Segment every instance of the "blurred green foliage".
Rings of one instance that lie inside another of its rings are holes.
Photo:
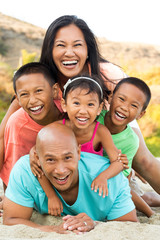
[[[4,43],[5,42],[0,39],[0,54],[4,56],[5,56],[8,50],[8,48],[6,44]]]
[[[36,52],[30,53],[29,53],[24,49],[22,50],[21,51],[21,59],[20,57],[18,68],[25,64],[29,63],[30,62],[39,61],[39,57],[38,57]]]
[[[160,101],[160,95],[159,98],[158,102],[156,102],[152,101],[147,109],[147,113],[138,121],[139,124],[146,143],[149,149],[155,157],[160,157],[160,104],[159,99]],[[10,104],[11,99],[13,95],[13,89],[11,95],[11,91],[8,91],[9,87],[9,83],[12,87],[12,83],[11,81],[13,74],[13,69],[11,69],[11,67],[4,63],[0,63],[0,67],[3,71],[3,74],[5,71],[6,78],[10,80],[3,80],[3,82],[0,81],[0,123],[3,118]],[[122,66],[125,71],[126,69],[126,73],[130,76],[138,77],[142,79],[151,87],[155,85],[155,88],[160,87],[160,67],[154,67],[150,69],[147,70],[147,72],[137,71],[137,69],[134,69],[134,64],[132,64],[128,63],[127,65],[123,66]],[[26,50],[22,50],[22,56],[19,62],[19,67],[24,64],[29,63],[27,62],[39,61],[39,58],[38,58],[36,53],[28,53]]]

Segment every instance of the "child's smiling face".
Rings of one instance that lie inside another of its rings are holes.
[[[115,93],[112,98],[111,104],[110,106],[110,110],[112,122],[116,125],[127,125],[127,124],[135,119],[139,119],[144,115],[145,111],[142,111],[144,104],[146,101],[146,97],[145,95],[140,89],[133,85],[128,83],[123,83]]]
[[[54,90],[55,92],[54,85],[52,88],[49,83],[41,73],[31,73],[33,74],[29,74],[21,76],[16,82],[16,86],[17,98],[21,107],[25,110],[34,121],[41,125],[46,125],[49,118],[53,109],[54,103],[53,104]]]
[[[75,127],[80,128],[86,128],[95,121],[96,118],[100,113],[102,109],[102,104],[100,104],[99,99],[97,93],[94,92],[88,93],[88,89],[86,89],[76,88],[68,93],[66,100],[65,102],[63,99],[62,106],[62,107],[65,113],[66,111],[71,122]]]

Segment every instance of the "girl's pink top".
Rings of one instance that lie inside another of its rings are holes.
[[[93,140],[97,131],[97,129],[100,123],[96,121],[96,125],[91,139],[90,141],[81,145],[81,151],[83,152],[87,152],[95,154],[102,156],[103,156],[103,148],[101,144],[100,149],[99,151],[95,151],[93,147]],[[63,123],[65,126],[65,119],[63,119]]]

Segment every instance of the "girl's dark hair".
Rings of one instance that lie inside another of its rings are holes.
[[[105,61],[100,54],[96,40],[95,36],[94,35],[84,20],[81,19],[74,15],[65,15],[58,18],[54,21],[52,22],[47,31],[43,42],[42,50],[40,60],[40,62],[44,63],[48,65],[52,71],[56,79],[57,82],[58,80],[58,70],[53,60],[52,53],[54,41],[58,30],[63,27],[73,24],[79,28],[82,32],[84,36],[87,45],[88,53],[88,58],[86,61],[90,62],[91,69],[91,73],[96,75],[103,81],[101,77],[99,65],[100,60],[101,61]]]
[[[63,93],[63,97],[66,102],[68,94],[68,93],[75,90],[75,89],[80,88],[82,90],[88,90],[88,93],[87,91],[86,95],[92,93],[97,93],[99,99],[99,103],[102,103],[106,97],[107,95],[105,90],[105,86],[102,81],[100,81],[98,77],[94,75],[92,77],[88,75],[80,75],[82,76],[77,76],[70,79],[71,81],[72,82],[68,85]],[[94,80],[95,81],[99,84],[99,86],[95,83],[93,81],[89,80],[89,78]],[[77,78],[77,80],[73,81],[73,80]],[[100,89],[100,88],[102,89],[102,94]]]
[[[146,98],[146,100],[142,109],[143,112],[147,107],[150,101],[151,97],[151,93],[150,89],[146,83],[142,80],[138,78],[132,77],[128,77],[123,79],[116,85],[116,86],[113,92],[114,95],[115,93],[118,89],[119,89],[121,85],[126,83],[129,84],[130,84],[136,87],[143,92]]]
[[[26,64],[19,68],[15,73],[13,79],[13,87],[16,94],[16,82],[21,76],[30,74],[35,73],[41,73],[43,75],[50,85],[50,86],[54,86],[52,85],[55,84],[55,80],[52,73],[47,65],[46,65],[42,63],[36,62],[33,62]]]

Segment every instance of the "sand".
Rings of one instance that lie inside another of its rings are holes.
[[[152,208],[156,213],[151,218],[147,218],[144,214],[137,212],[140,223],[122,222],[113,222],[99,223],[95,228],[95,229],[89,232],[82,235],[77,235],[74,233],[64,234],[60,234],[53,232],[48,232],[50,233],[40,231],[40,230],[29,227],[22,225],[10,226],[6,226],[2,224],[2,216],[0,219],[0,239],[8,239],[12,240],[25,239],[25,240],[30,239],[40,239],[73,240],[79,239],[80,240],[84,239],[91,240],[99,240],[103,239],[108,240],[137,240],[135,239],[142,240],[140,239],[147,240],[158,240],[160,233],[160,208]],[[32,218],[35,222],[45,225],[58,225],[62,221],[61,218],[54,217],[50,216],[43,216],[36,212],[34,212]],[[137,180],[140,185],[144,191],[149,191],[153,189],[147,184],[146,185]],[[0,180],[0,196],[2,192],[2,183]]]

